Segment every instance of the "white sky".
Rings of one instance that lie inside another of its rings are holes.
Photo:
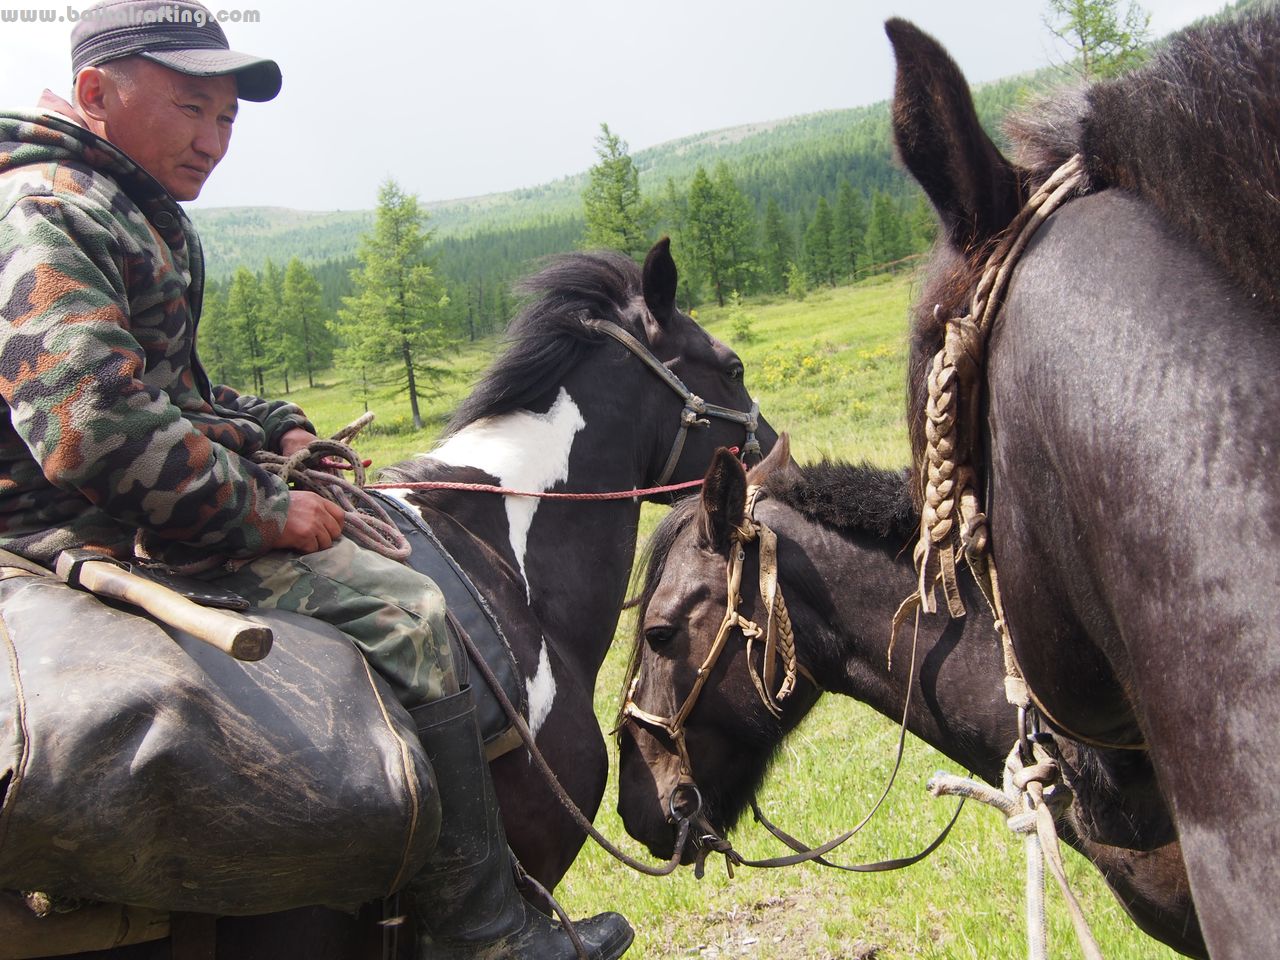
[[[1044,0],[542,0],[370,0],[357,4],[325,0],[203,0],[211,10],[258,10],[260,23],[224,24],[233,49],[273,57],[283,69],[284,91],[270,104],[242,103],[230,151],[206,186],[198,206],[273,205],[316,210],[371,208],[379,181],[389,175],[428,202],[536,185],[589,167],[600,121],[605,121],[636,150],[703,130],[879,101],[891,94],[892,56],[880,24],[891,15],[905,16],[941,40],[974,83],[1065,59],[1043,22]],[[49,24],[0,24],[0,106],[32,106],[44,87],[69,95],[69,22]],[[1153,35],[1160,36],[1224,5],[1222,0],[1148,0]],[[0,0],[0,8],[54,7],[64,13],[66,0]]]

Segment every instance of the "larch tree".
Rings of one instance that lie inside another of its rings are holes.
[[[227,309],[227,295],[224,289],[218,285],[210,284],[205,290],[199,324],[198,351],[202,363],[215,383],[234,385],[242,376],[242,367],[236,332]]]
[[[805,233],[804,240],[804,267],[811,281],[817,284],[834,284],[836,277],[833,253],[833,220],[830,207],[825,197],[819,197],[814,216]]]
[[[419,401],[439,392],[432,384],[449,375],[442,360],[451,343],[444,326],[444,308],[449,302],[428,258],[427,249],[431,236],[416,195],[405,193],[393,179],[380,186],[374,228],[360,238],[357,255],[359,265],[352,275],[356,293],[346,298],[340,316],[349,367],[353,362],[367,381],[382,364],[396,363],[396,394],[408,393],[414,429],[421,429],[423,425]]]
[[[287,365],[298,372],[305,372],[309,388],[315,386],[314,373],[327,366],[333,358],[332,333],[324,321],[320,286],[316,278],[298,258],[294,257],[288,263],[284,275],[281,303],[281,325],[283,330]]]
[[[627,143],[611,131],[607,123],[601,123],[601,132],[596,141],[597,163],[590,168],[588,184],[584,191],[585,242],[588,247],[615,249],[636,258],[643,255],[647,248],[647,216],[639,187],[638,172],[629,153]]]
[[[290,370],[285,327],[282,315],[283,274],[269,257],[258,277],[259,285],[259,307],[263,329],[264,365],[266,369],[278,372],[283,377],[285,394],[290,393],[289,374]]]
[[[1122,0],[1048,0],[1049,11],[1044,21],[1051,33],[1066,43],[1074,53],[1075,68],[1085,81],[1113,76],[1142,62],[1148,37],[1150,15],[1133,0],[1127,0],[1122,11]]]
[[[258,396],[266,396],[265,376],[268,360],[268,330],[264,317],[258,278],[245,267],[240,267],[234,275],[227,295],[226,308],[227,320],[234,333],[235,349],[242,363],[243,373],[251,378],[251,390]]]
[[[748,282],[754,265],[754,217],[749,202],[737,187],[727,166],[723,161],[717,165],[714,180],[701,165],[696,170],[689,189],[687,204],[687,227],[688,249],[699,269],[713,289],[719,306],[724,306],[728,294]]]
[[[880,270],[892,270],[896,263],[911,252],[907,224],[894,198],[888,194],[877,191],[872,200],[865,241],[866,257],[870,268]]]
[[[854,279],[863,256],[867,222],[866,205],[861,192],[854,189],[846,178],[841,178],[833,216],[832,235],[832,258],[834,271],[839,278]]]
[[[765,287],[769,292],[781,292],[787,289],[787,274],[789,265],[794,258],[795,244],[776,199],[771,196],[767,202],[764,222],[763,263],[763,275]]]

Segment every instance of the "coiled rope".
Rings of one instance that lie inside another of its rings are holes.
[[[345,513],[343,535],[364,547],[403,563],[412,552],[408,540],[374,497],[365,490],[365,471],[363,461],[346,441],[354,438],[375,416],[368,412],[328,439],[318,439],[288,457],[261,450],[252,459],[265,470],[282,479],[293,489],[313,492],[339,505]],[[353,475],[350,481],[339,473],[348,471]]]

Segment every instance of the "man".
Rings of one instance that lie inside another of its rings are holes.
[[[301,409],[211,386],[195,353],[204,276],[199,238],[176,201],[194,199],[227,149],[240,100],[268,101],[278,93],[282,78],[275,62],[233,52],[211,13],[190,0],[110,0],[84,13],[72,34],[74,105],[46,92],[37,111],[0,114],[0,402],[0,545],[46,565],[67,547],[90,547],[119,557],[133,554],[136,537],[150,554],[176,564],[216,556],[223,572],[211,576],[259,604],[297,610],[333,623],[352,637],[411,713],[439,782],[443,823],[440,842],[427,867],[407,887],[417,905],[419,952],[435,957],[571,957],[575,952],[566,931],[523,903],[516,890],[468,689],[459,691],[443,623],[443,603],[432,581],[341,538],[343,512],[315,494],[292,491],[247,458],[263,448],[291,454],[316,438]],[[624,918],[609,912],[578,925],[592,957],[614,958],[625,952],[633,936]]]

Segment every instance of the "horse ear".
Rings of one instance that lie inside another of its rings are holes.
[[[1023,202],[1017,169],[1002,156],[979,123],[967,82],[958,67],[938,42],[904,19],[889,19],[884,26],[895,52],[897,70],[892,115],[895,140],[902,161],[932,201],[950,242],[962,251],[973,251],[1000,232],[1015,216]]]
[[[644,299],[651,315],[661,328],[676,312],[676,296],[678,275],[676,266],[670,252],[670,237],[663,237],[650,250],[643,265],[642,284]]]
[[[784,432],[779,437],[767,456],[750,470],[748,474],[748,482],[757,485],[762,485],[769,476],[789,470],[795,466],[791,458],[789,440],[789,434]]]
[[[702,488],[702,508],[700,530],[702,543],[721,553],[727,553],[734,530],[744,522],[747,484],[745,469],[736,456],[725,448],[719,448],[714,454]]]

